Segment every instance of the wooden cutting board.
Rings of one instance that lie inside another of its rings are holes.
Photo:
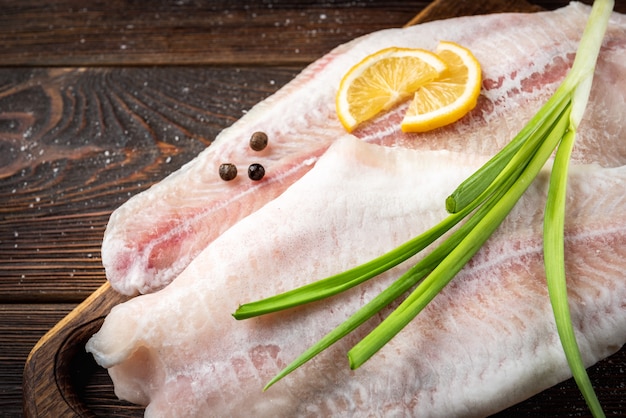
[[[112,290],[108,283],[102,286],[49,331],[33,348],[26,362],[23,377],[24,412],[27,417],[54,417],[93,416],[92,412],[84,405],[79,394],[81,389],[76,376],[77,371],[83,370],[81,364],[89,360],[84,349],[85,343],[99,328],[112,307],[128,299]],[[537,6],[532,5],[523,0],[493,0],[476,2],[472,1],[462,2],[455,0],[436,0],[412,19],[408,25],[457,16],[510,11],[532,12],[541,9]]]

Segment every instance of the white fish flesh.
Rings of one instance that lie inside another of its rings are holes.
[[[381,147],[347,135],[332,145],[310,172],[279,196],[220,235],[164,290],[135,298],[114,308],[87,347],[99,364],[109,369],[118,397],[147,406],[146,417],[301,416],[483,416],[508,407],[570,376],[553,320],[543,272],[541,233],[547,174],[542,173],[497,232],[463,270],[419,316],[362,367],[351,372],[345,355],[350,346],[378,321],[377,317],[265,392],[260,388],[288,363],[379,292],[412,264],[402,265],[365,284],[333,298],[293,310],[239,322],[230,317],[239,304],[278,293],[346,269],[383,253],[430,227],[445,216],[443,199],[485,159],[474,154]],[[576,165],[571,172],[567,218],[567,264],[573,320],[587,365],[616,352],[626,341],[626,284],[623,267],[626,254],[626,166],[604,168],[594,165]]]
[[[570,66],[590,7],[575,3],[555,12],[482,16],[428,23],[409,28],[380,31],[340,46],[310,66],[281,90],[253,108],[240,120],[220,134],[213,144],[192,161],[150,189],[132,198],[112,214],[103,240],[102,257],[108,279],[116,290],[125,294],[147,293],[165,287],[213,240],[239,220],[253,212],[277,196],[312,167],[317,158],[344,132],[335,113],[334,97],[340,79],[351,66],[367,55],[387,46],[418,47],[433,50],[440,40],[456,41],[472,50],[483,66],[483,90],[477,107],[467,116],[452,126],[426,134],[404,134],[398,129],[404,106],[365,125],[353,133],[367,142],[418,149],[445,149],[491,156],[516,133],[552,93]],[[581,135],[574,159],[579,162],[595,161],[606,166],[620,165],[626,156],[624,125],[615,123],[624,119],[624,17],[616,13],[606,36],[605,47],[598,66],[598,79],[590,104],[593,117],[581,126]],[[262,163],[268,172],[262,182],[251,182],[243,174],[228,184],[218,179],[218,166],[226,161],[245,167],[252,162]],[[260,153],[250,150],[246,143],[254,131],[265,131],[269,137],[269,146]],[[589,130],[603,137],[584,135]]]
[[[127,251],[118,285],[129,292],[157,290],[168,282],[157,272],[184,270],[170,285],[155,293],[139,296],[115,308],[86,347],[101,365],[108,368],[119,397],[147,406],[146,416],[411,416],[478,416],[496,412],[570,376],[555,329],[546,289],[541,256],[541,222],[547,178],[541,175],[489,242],[422,314],[359,370],[349,371],[344,352],[379,321],[378,317],[264,393],[260,389],[278,371],[408,268],[404,265],[342,295],[290,311],[237,323],[230,315],[239,304],[272,295],[348,268],[382,253],[435,224],[444,214],[443,199],[457,184],[514,135],[554,89],[569,66],[589,9],[577,3],[557,11],[530,15],[513,14],[459,19],[373,34],[340,48],[314,65],[285,89],[254,109],[194,161],[121,209],[112,219],[104,246],[111,256],[115,242]],[[590,103],[580,130],[571,175],[566,224],[567,272],[573,319],[585,361],[588,366],[618,350],[626,341],[626,283],[623,272],[626,249],[626,87],[626,18],[614,13],[601,53]],[[455,125],[427,135],[406,136],[397,130],[402,108],[383,116],[350,135],[338,134],[331,93],[322,88],[301,93],[321,73],[331,81],[361,56],[394,42],[426,47],[435,46],[437,36],[470,45],[483,65],[486,84],[477,109]],[[268,182],[253,187],[241,182],[230,186],[215,180],[216,164],[235,153],[245,153],[248,131],[265,130],[277,143],[267,151]],[[162,241],[163,263],[151,271],[145,257],[156,235],[134,234],[135,229],[168,231],[189,230],[184,248],[199,247],[181,266],[173,262],[181,247]],[[288,102],[306,96],[312,110],[303,122],[284,123],[291,136],[277,135],[276,113],[290,116]],[[209,207],[225,205],[213,226],[233,209],[224,231],[213,231],[209,240],[198,212],[203,197]],[[199,184],[205,180],[205,197],[194,194],[192,184]],[[166,216],[147,221],[160,208],[173,217],[168,225]],[[240,207],[257,197],[261,199],[248,210]]]

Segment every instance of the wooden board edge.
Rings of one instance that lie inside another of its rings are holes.
[[[545,10],[540,6],[532,4],[524,0],[493,0],[454,2],[447,0],[434,0],[404,26],[405,27],[437,20],[441,20],[463,16],[468,16],[488,14],[503,12],[535,12]]]
[[[78,416],[82,417],[91,415],[79,399],[73,386],[72,375],[75,369],[74,359],[84,347],[85,343],[100,327],[105,317],[112,307],[130,298],[115,292],[107,281],[45,334],[32,349],[26,360],[22,378],[23,398],[23,410],[25,417],[61,416],[65,417]]]

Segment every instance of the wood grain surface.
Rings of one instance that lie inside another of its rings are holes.
[[[342,42],[373,30],[404,25],[420,13],[420,21],[495,10],[535,10],[539,7],[551,9],[564,5],[567,1],[487,1],[483,2],[369,1],[296,2],[284,0],[271,2],[189,1],[136,2],[129,0],[103,2],[4,0],[0,20],[0,224],[0,415],[9,417],[61,415],[142,416],[143,408],[116,400],[110,379],[81,348],[111,306],[122,300],[107,288],[100,258],[101,239],[110,213],[128,199],[174,171],[211,143],[217,133],[237,120],[245,111],[292,79],[307,64]],[[587,410],[572,379],[504,412],[500,416],[587,416]],[[591,376],[608,415],[626,415],[626,349],[590,369]],[[617,1],[616,10],[626,12],[626,1]]]

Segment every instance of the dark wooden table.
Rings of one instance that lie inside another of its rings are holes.
[[[365,33],[384,28],[402,26],[428,5],[428,1],[265,1],[187,0],[146,2],[115,0],[105,2],[4,0],[0,11],[0,417],[22,416],[22,372],[27,355],[38,339],[106,280],[100,259],[100,241],[110,213],[125,201],[171,173],[211,143],[218,132],[238,119],[246,110],[281,87],[309,63],[337,45]],[[511,409],[505,415],[582,416],[588,414],[574,383],[570,380]],[[590,369],[591,376],[608,414],[626,415],[626,349]],[[90,408],[102,415],[141,416],[142,410],[116,400],[105,372],[87,383],[83,395]],[[549,10],[565,5],[567,1],[531,1]],[[617,1],[616,10],[626,13],[626,1]],[[460,2],[471,12],[473,2]]]

